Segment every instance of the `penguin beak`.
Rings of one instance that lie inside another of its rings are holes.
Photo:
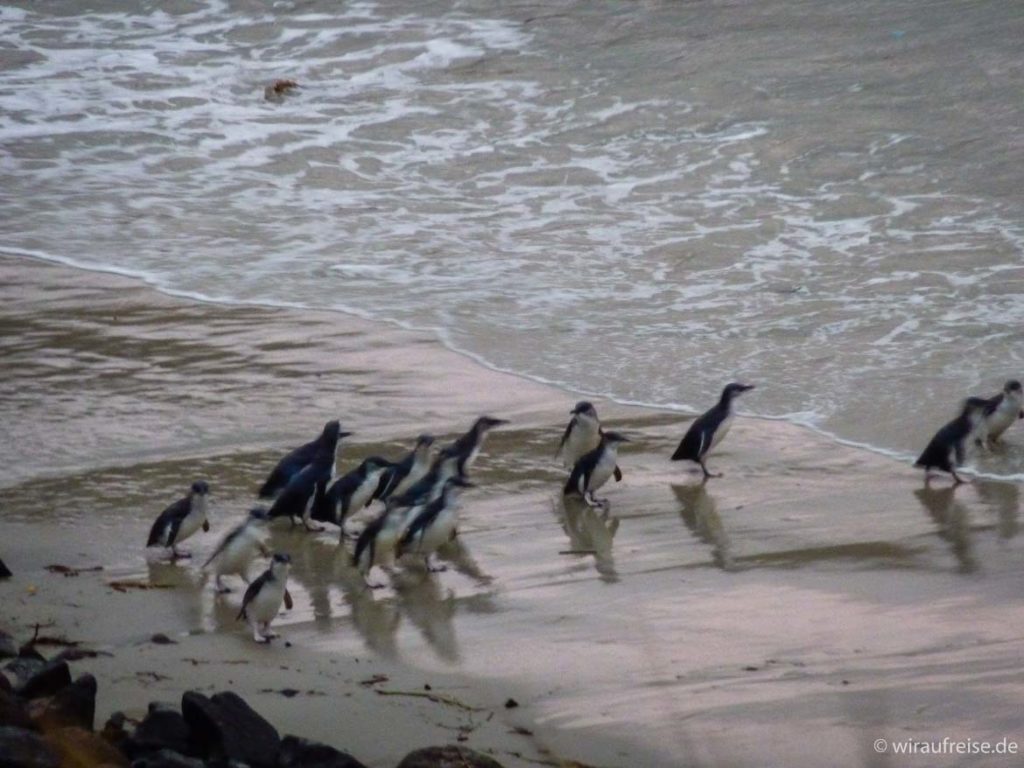
[[[350,436],[355,433],[344,431],[339,431],[338,435],[338,439],[342,439],[342,438]]]
[[[754,385],[744,385],[743,387],[743,391],[747,391],[755,389],[757,387]]]

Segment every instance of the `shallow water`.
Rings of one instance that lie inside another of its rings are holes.
[[[7,251],[140,276],[163,290],[220,301],[335,308],[433,331],[448,344],[496,367],[619,399],[703,409],[730,378],[761,384],[743,405],[748,412],[781,417],[909,458],[968,394],[991,394],[1023,367],[1024,283],[1021,172],[1024,149],[1020,48],[1024,15],[1015,3],[778,1],[766,3],[488,4],[209,1],[198,3],[125,4],[15,3],[0,9],[0,243]],[[263,87],[277,78],[295,78],[304,87],[278,103],[263,99]],[[985,472],[1020,475],[1024,460],[1012,452],[982,461]]]

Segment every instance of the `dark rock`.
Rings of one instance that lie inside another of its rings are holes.
[[[90,674],[84,674],[71,684],[58,691],[45,706],[39,718],[39,723],[42,730],[47,731],[60,727],[77,726],[92,732],[95,724],[95,703],[97,691],[97,680]]]
[[[128,762],[124,755],[98,735],[79,727],[64,727],[50,731],[44,735],[44,739],[60,759],[61,768],[110,768],[114,767],[127,768]]]
[[[189,728],[193,744],[201,757],[216,760],[235,760],[246,763],[256,768],[271,768],[274,764],[280,741],[279,735],[275,728],[237,695],[231,692],[219,693],[210,698],[194,691],[188,691],[182,697],[182,713]]]
[[[177,642],[173,640],[165,634],[161,633],[157,633],[151,636],[150,641],[155,644],[162,645],[177,644]]]
[[[313,741],[289,735],[284,737],[281,742],[277,757],[277,768],[366,768],[365,765],[348,754],[327,745]]]
[[[504,707],[508,709],[516,708],[520,705],[514,698],[510,698],[506,700]]]
[[[12,682],[15,689],[24,684],[31,677],[44,667],[45,662],[41,660],[19,654],[18,656],[7,663],[4,668]]]
[[[13,575],[3,562],[4,561],[0,560],[0,579],[9,578]]]
[[[13,637],[2,630],[0,630],[0,659],[7,658],[12,658],[18,656],[18,647]]]
[[[130,758],[135,759],[150,753],[166,750],[192,756],[196,754],[191,744],[189,727],[182,714],[169,705],[155,702],[150,704],[148,714],[139,724],[134,733],[123,743],[123,750]]]
[[[35,730],[35,726],[30,717],[22,701],[9,691],[0,690],[0,727],[13,727],[17,728]]]
[[[127,739],[129,734],[125,728],[125,724],[127,719],[123,712],[117,711],[111,714],[100,733],[100,736],[106,741],[123,752],[125,751],[123,746]]]
[[[184,756],[173,751],[163,749],[132,760],[131,768],[204,768],[204,764],[201,760]]]
[[[432,747],[416,750],[408,754],[399,764],[397,768],[502,768],[501,764],[487,756],[468,748],[455,745],[448,745],[443,747]]]
[[[0,727],[0,768],[58,768],[60,761],[58,757],[54,752],[38,734],[22,729],[10,727]]]
[[[45,663],[21,685],[14,688],[17,694],[26,700],[45,696],[52,696],[72,683],[70,670],[66,662],[60,660]]]

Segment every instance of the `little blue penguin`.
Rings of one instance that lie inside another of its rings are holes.
[[[481,451],[488,432],[498,426],[509,423],[509,421],[488,416],[481,416],[476,420],[471,428],[448,447],[458,458],[458,474],[463,477],[467,477],[470,469]]]
[[[437,498],[440,494],[446,481],[451,477],[459,474],[459,468],[462,456],[455,446],[447,446],[438,452],[428,472],[415,483],[410,486],[400,495],[391,495],[386,503],[389,509],[400,508],[406,508],[427,503]]]
[[[403,458],[392,466],[382,480],[382,486],[375,497],[386,502],[392,495],[401,496],[406,490],[425,476],[431,467],[431,448],[434,442],[434,436],[424,434],[419,436],[413,449]]]
[[[957,486],[965,482],[956,472],[956,468],[966,460],[966,446],[969,439],[983,419],[988,403],[985,399],[972,397],[965,400],[959,415],[940,429],[931,440],[915,463],[915,466],[924,468],[926,485],[930,481],[932,469],[937,469],[951,474]]]
[[[622,443],[631,442],[623,435],[613,431],[604,432],[598,447],[581,457],[575,465],[564,487],[564,495],[579,494],[589,506],[607,506],[608,501],[604,499],[598,500],[594,495],[615,473],[618,459],[617,450]]]
[[[299,447],[290,452],[282,459],[277,464],[259,491],[259,498],[272,498],[286,486],[291,479],[305,467],[312,462],[315,457],[327,450],[335,452],[337,444],[337,436],[341,427],[337,420],[333,420],[326,423],[319,437],[314,440]]]
[[[579,401],[570,412],[572,416],[564,432],[555,459],[560,459],[565,467],[571,470],[583,455],[595,449],[599,445],[603,431],[595,406],[587,401]],[[622,472],[617,466],[614,475],[617,482],[622,480]]]
[[[396,556],[400,557],[406,553],[415,553],[423,556],[425,566],[428,571],[444,570],[444,567],[433,567],[430,563],[430,556],[456,535],[458,522],[458,510],[456,502],[457,491],[474,485],[456,475],[447,479],[438,498],[418,509],[410,519],[396,546]]]
[[[221,582],[224,575],[238,575],[248,584],[248,569],[257,552],[268,554],[263,545],[262,534],[268,520],[267,510],[262,507],[253,507],[243,522],[231,529],[222,539],[202,567],[204,571],[212,572],[215,576],[215,588],[218,595],[232,591]]]
[[[1002,392],[987,400],[984,415],[984,430],[988,439],[997,443],[1002,434],[1019,419],[1024,419],[1024,393],[1020,382],[1016,380],[1006,381]]]
[[[359,570],[366,585],[372,589],[382,588],[387,584],[371,582],[369,577],[372,569],[375,565],[390,573],[394,560],[396,546],[411,516],[420,508],[416,506],[407,507],[389,505],[386,509],[365,527],[358,537],[352,559],[352,565]]]
[[[192,484],[188,495],[174,502],[160,514],[152,525],[147,542],[147,548],[157,546],[171,549],[172,558],[187,557],[191,555],[178,549],[177,545],[189,538],[200,528],[208,532],[210,527],[207,516],[207,506],[209,487],[205,481],[199,480]]]
[[[322,528],[309,525],[312,511],[322,504],[328,485],[333,477],[339,440],[351,434],[340,430],[339,422],[331,422],[329,439],[321,443],[318,451],[307,465],[289,480],[269,510],[268,515],[271,519],[287,516],[291,519],[293,527],[296,518],[300,518],[306,530],[319,532]]]
[[[313,512],[312,519],[333,523],[341,528],[340,538],[344,539],[344,523],[350,515],[370,505],[379,488],[382,475],[394,466],[391,462],[379,457],[372,456],[365,459],[360,465],[337,480],[328,488],[321,503]]]
[[[253,630],[254,641],[261,643],[267,643],[279,634],[270,631],[270,624],[280,610],[283,601],[290,610],[291,598],[287,591],[287,580],[290,568],[290,555],[282,553],[275,553],[268,568],[249,585],[244,595],[240,611],[237,618],[248,620]]]
[[[713,474],[706,467],[705,458],[709,452],[721,442],[730,429],[734,416],[732,408],[734,399],[742,393],[754,389],[754,385],[749,385],[738,383],[730,383],[724,388],[718,403],[695,420],[691,425],[671,458],[673,461],[688,460],[699,464],[706,479],[713,477],[721,477],[721,473]]]

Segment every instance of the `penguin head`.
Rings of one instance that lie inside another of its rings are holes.
[[[250,509],[248,515],[248,521],[254,523],[261,524],[269,521],[269,517],[267,509],[262,506],[255,506]]]
[[[603,440],[606,445],[614,447],[622,443],[631,442],[629,439],[622,434],[614,431],[607,431],[603,433]]]
[[[597,420],[597,414],[596,409],[592,403],[588,401],[579,401],[570,412],[573,415],[583,415]]]
[[[479,417],[474,425],[474,429],[481,432],[485,432],[498,426],[509,423],[507,420],[486,416]]]
[[[379,456],[369,456],[362,463],[362,468],[365,474],[369,474],[391,466],[393,465],[393,463]]]
[[[290,567],[291,560],[290,555],[286,553],[277,552],[273,554],[270,566],[272,573],[277,577],[287,573]]]
[[[349,436],[353,433],[342,431],[338,420],[331,420],[325,424],[321,436],[322,441],[332,445],[342,438]]]
[[[722,400],[726,401],[730,401],[736,397],[746,392],[755,388],[755,386],[736,382],[733,382],[726,385],[722,393]]]
[[[191,487],[191,495],[206,496],[209,492],[209,486],[207,482],[203,480],[196,480]]]
[[[1022,395],[1022,386],[1020,381],[1016,380],[1008,380],[1004,386],[1004,393],[1011,395]]]

